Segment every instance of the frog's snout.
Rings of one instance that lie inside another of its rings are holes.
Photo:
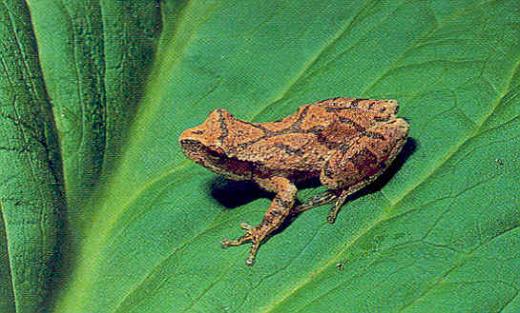
[[[409,125],[407,121],[401,118],[397,118],[389,121],[386,124],[388,128],[387,128],[400,137],[405,137],[408,135],[409,129]]]
[[[408,122],[404,119],[402,118],[397,118],[394,123],[397,127],[404,130],[408,130],[409,126]]]

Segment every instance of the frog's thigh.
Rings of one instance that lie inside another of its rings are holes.
[[[354,192],[364,187],[377,176],[381,173],[384,167],[380,161],[377,154],[371,150],[371,146],[369,140],[360,140],[352,144],[343,147],[339,149],[333,154],[329,158],[325,163],[320,174],[320,179],[321,183],[330,189],[339,190],[350,189],[354,186],[357,190],[350,190]]]

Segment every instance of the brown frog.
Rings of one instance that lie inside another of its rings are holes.
[[[225,239],[222,243],[224,247],[240,245],[247,242],[253,242],[246,264],[252,265],[259,247],[266,237],[278,228],[287,217],[326,203],[336,202],[326,219],[332,224],[348,196],[368,185],[384,172],[399,153],[407,138],[409,126],[405,120],[396,117],[398,101],[348,98],[335,98],[301,106],[297,112],[279,121],[263,123],[253,123],[239,120],[224,109],[213,110],[203,124],[184,131],[180,137],[180,143],[186,156],[204,167],[233,180],[252,180],[262,188],[276,194],[261,223],[255,227],[242,223],[245,234],[236,240]],[[294,206],[297,191],[296,184],[316,177],[329,191],[299,206]]]

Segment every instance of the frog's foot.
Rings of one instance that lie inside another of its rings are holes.
[[[341,190],[336,190],[335,193],[336,194],[335,203],[333,207],[331,208],[327,217],[327,222],[331,224],[335,222],[337,216],[341,208],[345,203],[348,197],[366,186],[368,184],[364,181],[354,185],[347,189]]]
[[[247,232],[242,236],[234,240],[232,240],[226,239],[222,240],[222,246],[225,248],[232,246],[239,246],[243,244],[252,240],[252,235],[250,231],[254,228],[252,226],[246,223],[241,223],[239,227]]]
[[[341,208],[344,204],[346,202],[347,198],[352,192],[349,188],[348,190],[330,190],[316,196],[312,198],[305,203],[299,205],[295,207],[291,210],[291,215],[296,215],[303,212],[311,209],[317,207],[334,202],[334,206],[331,208],[329,213],[327,217],[327,222],[331,224],[335,222],[337,216]]]
[[[233,246],[239,246],[243,244],[248,242],[252,242],[252,244],[249,255],[245,263],[249,266],[253,265],[259,248],[266,235],[265,231],[260,227],[253,227],[243,222],[240,226],[242,229],[246,231],[244,235],[234,240],[224,239],[222,242],[222,246],[225,248]]]
[[[327,217],[327,221],[330,225],[334,223],[341,208],[345,202],[349,194],[348,192],[343,191],[334,199],[335,203],[333,207],[331,208]]]
[[[268,191],[275,192],[276,195],[261,222],[258,226],[254,227],[244,223],[241,224],[241,228],[245,230],[245,234],[234,240],[224,240],[222,243],[224,247],[237,246],[250,241],[252,244],[246,263],[249,266],[253,265],[259,248],[266,237],[274,231],[278,229],[289,214],[292,207],[293,207],[297,190],[293,183],[284,177],[275,176],[268,178],[255,178],[255,182],[259,183],[259,186]]]
[[[336,192],[331,191],[327,191],[323,193],[313,197],[306,202],[297,206],[294,207],[291,211],[291,215],[296,215],[313,208],[321,206],[332,202],[338,198],[338,196]]]

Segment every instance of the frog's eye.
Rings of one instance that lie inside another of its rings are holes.
[[[221,159],[221,155],[217,152],[213,150],[209,150],[208,152],[208,156],[213,159],[216,160]]]

